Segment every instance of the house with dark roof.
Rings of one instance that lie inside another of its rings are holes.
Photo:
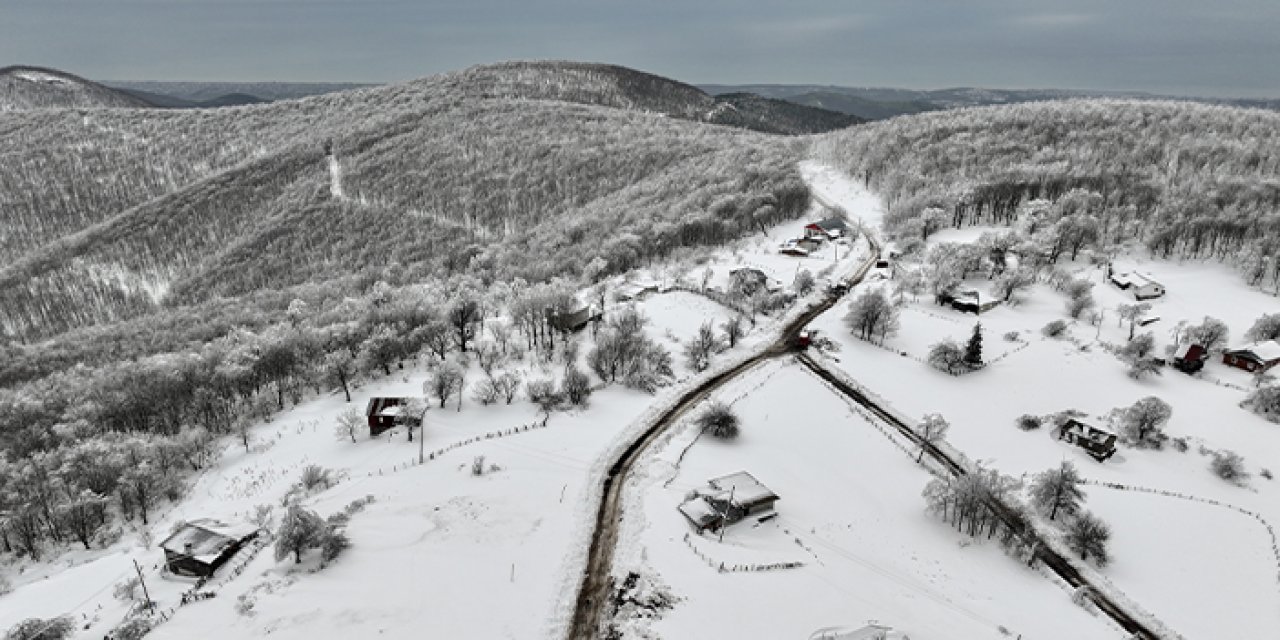
[[[421,415],[411,415],[407,412],[411,399],[404,397],[374,397],[369,400],[366,409],[366,415],[371,437],[376,436],[396,426],[407,425],[414,427],[421,426]]]
[[[709,488],[696,490],[692,496],[677,508],[699,532],[706,530],[717,530],[723,526],[735,523],[749,517],[771,513],[778,496],[745,470],[708,481]]]
[[[834,240],[838,238],[849,236],[850,231],[848,223],[844,218],[838,217],[829,217],[818,221],[807,224],[804,228],[805,238],[818,238],[824,240]]]
[[[165,554],[165,566],[168,571],[175,574],[194,577],[209,577],[247,543],[259,534],[259,527],[249,524],[230,525],[213,519],[201,519],[184,523],[159,545]]]
[[[1255,373],[1265,372],[1280,363],[1280,344],[1273,340],[1226,351],[1223,355],[1224,364]]]
[[[1114,455],[1117,435],[1109,431],[1087,424],[1072,418],[1066,421],[1059,430],[1058,438],[1081,448],[1098,461],[1103,461]]]

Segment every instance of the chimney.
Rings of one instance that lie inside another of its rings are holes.
[[[193,555],[192,554],[193,548],[193,544],[190,542],[186,542],[184,545],[184,553],[189,556]]]

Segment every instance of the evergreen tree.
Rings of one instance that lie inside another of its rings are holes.
[[[983,341],[981,322],[975,324],[972,334],[966,346],[963,361],[972,368],[979,368],[984,364],[982,351]]]

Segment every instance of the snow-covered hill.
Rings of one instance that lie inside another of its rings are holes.
[[[57,70],[26,66],[0,67],[0,112],[58,108],[86,108],[103,107],[126,108],[143,108],[151,106],[144,101],[121,91]]]

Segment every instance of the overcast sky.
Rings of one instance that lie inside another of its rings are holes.
[[[377,82],[400,81],[499,60],[556,58],[617,63],[694,83],[799,83],[926,88],[963,86],[1137,90],[1192,95],[1280,97],[1280,0],[627,0],[0,0],[0,64],[32,64],[54,67],[94,79],[345,81]]]

